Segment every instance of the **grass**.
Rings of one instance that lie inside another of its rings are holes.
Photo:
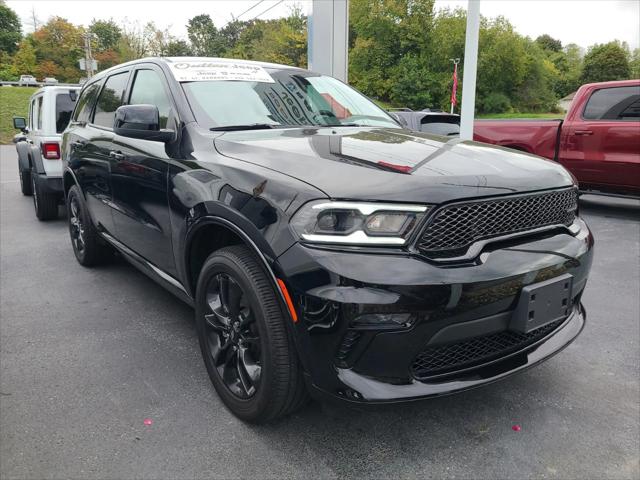
[[[12,138],[18,131],[13,128],[13,122],[12,117],[19,116],[27,118],[29,99],[37,89],[30,87],[13,87],[0,87],[0,144],[8,144],[12,143]]]
[[[563,113],[526,113],[513,112],[509,113],[481,114],[477,115],[477,118],[484,119],[560,119],[564,118],[565,114]]]

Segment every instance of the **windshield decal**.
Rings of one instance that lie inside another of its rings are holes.
[[[178,62],[168,64],[176,80],[180,82],[203,81],[240,81],[266,83],[275,83],[274,79],[259,65],[241,63],[223,62]]]

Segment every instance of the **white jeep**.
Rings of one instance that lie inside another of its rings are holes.
[[[22,117],[13,117],[13,127],[22,131],[13,138],[18,154],[18,166],[22,193],[27,196],[32,195],[37,218],[42,221],[57,218],[58,206],[63,200],[62,173],[62,162],[60,152],[61,135],[69,122],[80,87],[47,86],[36,91],[34,95],[30,98],[28,120]]]

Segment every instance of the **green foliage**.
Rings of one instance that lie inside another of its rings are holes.
[[[28,39],[35,50],[38,65],[46,61],[55,65],[55,77],[64,82],[76,82],[84,74],[79,70],[78,59],[84,58],[82,35],[85,29],[74,25],[60,17],[52,17],[47,23],[33,33]],[[38,69],[34,72],[38,77],[44,77],[43,72]],[[51,74],[50,68],[46,73]]]
[[[488,112],[501,113],[508,112],[511,108],[511,103],[509,97],[502,93],[496,92],[492,92],[487,95],[479,100],[478,108],[480,112]]]
[[[0,87],[0,144],[6,144],[11,143],[13,136],[19,132],[13,128],[13,116],[27,117],[29,101],[30,96],[34,93],[35,89],[31,87]]]
[[[349,82],[382,104],[417,109],[434,107],[448,110],[452,85],[453,59],[460,59],[458,101],[464,80],[464,53],[466,14],[465,9],[434,9],[434,0],[350,0]],[[556,108],[557,100],[576,90],[583,82],[640,77],[640,48],[630,54],[626,45],[615,42],[591,47],[583,60],[583,50],[573,43],[566,46],[546,33],[533,40],[516,32],[508,20],[502,17],[489,19],[482,17],[480,29],[476,103],[479,113],[509,115],[515,112],[549,112]],[[152,21],[145,24],[94,19],[87,29],[96,35],[92,41],[93,53],[101,69],[146,56],[178,56],[197,55],[251,59],[307,67],[307,19],[300,8],[293,7],[287,17],[269,20],[234,20],[219,29],[208,14],[197,15],[187,22],[188,41],[174,37],[168,29],[160,29]],[[19,19],[0,1],[0,79],[16,79],[21,74],[33,74],[39,77],[53,76],[62,81],[76,81],[85,74],[78,70],[77,60],[84,57],[82,35],[85,30],[55,16],[31,35],[21,38]]]
[[[36,51],[30,39],[24,39],[20,44],[18,50],[13,58],[13,70],[17,76],[31,74],[35,74],[36,64]]]
[[[2,3],[0,3],[0,52],[11,54],[15,53],[18,48],[18,44],[22,38],[21,25],[19,18],[13,10]]]
[[[550,52],[561,52],[562,48],[562,42],[559,40],[554,38],[547,34],[544,34],[537,37],[535,41],[541,48]]]
[[[96,38],[93,47],[96,52],[115,51],[122,36],[122,30],[113,19],[105,20],[99,20],[93,19],[93,20],[89,27],[89,31],[94,34]]]
[[[628,48],[624,45],[616,41],[603,44],[596,44],[590,48],[584,58],[584,63],[582,73],[580,79],[582,83],[587,83],[626,79],[630,77],[631,73]]]
[[[640,79],[640,48],[636,48],[631,55],[631,59],[629,63],[631,72],[630,74],[631,78]]]
[[[191,43],[194,54],[200,56],[208,56],[219,57],[225,52],[226,46],[223,38],[211,18],[208,14],[202,14],[192,18],[188,21],[187,30],[189,39]]]

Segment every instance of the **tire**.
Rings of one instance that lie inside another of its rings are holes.
[[[88,213],[78,187],[74,185],[70,189],[67,195],[66,205],[69,230],[72,245],[75,256],[78,262],[85,267],[89,267],[104,263],[111,257],[112,251],[101,238]]]
[[[31,180],[31,188],[32,190],[34,207],[37,218],[41,221],[56,219],[58,216],[59,194],[45,192],[40,184],[39,177],[36,171],[31,170],[30,174]]]
[[[220,249],[209,256],[202,267],[196,290],[196,326],[203,358],[210,378],[218,394],[228,409],[241,420],[253,423],[263,423],[290,414],[302,406],[309,399],[294,344],[285,322],[290,320],[284,315],[274,288],[252,252],[243,244]]]
[[[19,171],[20,185],[21,191],[24,196],[31,196],[33,193],[32,187],[31,174],[30,170],[23,170],[19,165]]]

